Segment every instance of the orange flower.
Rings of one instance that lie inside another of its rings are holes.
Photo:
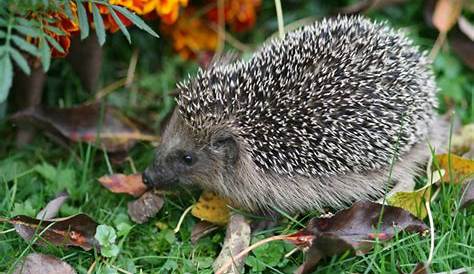
[[[256,20],[256,16],[257,10],[261,4],[261,0],[226,0],[224,6],[224,12],[225,22],[230,25],[233,31],[239,32],[247,30],[254,26]],[[215,7],[208,12],[208,18],[212,21],[218,23],[218,13],[217,2]],[[216,0],[211,1],[218,2]]]
[[[49,41],[47,41],[50,47],[51,51],[51,57],[57,58],[66,56],[69,50],[71,42],[71,35],[79,30],[79,27],[75,21],[71,19],[64,13],[55,11],[45,14],[39,14],[31,13],[30,18],[34,19],[40,22],[43,27],[43,31],[52,38],[60,45],[64,52],[61,52],[54,47]],[[48,26],[61,30],[64,34],[59,34],[51,30]],[[71,3],[71,7],[73,14],[76,14],[76,7],[74,3]],[[30,40],[33,44],[38,45],[39,41],[38,39],[32,39]]]
[[[174,50],[178,52],[181,57],[186,60],[194,58],[200,53],[212,51],[212,53],[216,49],[218,41],[217,33],[210,28],[202,19],[201,17],[193,16],[193,11],[188,9],[182,17],[181,15],[174,25],[162,25],[162,29],[163,33],[171,37]]]
[[[175,23],[178,17],[179,13],[180,7],[186,7],[188,4],[188,0],[148,0],[143,9],[143,14],[148,14],[155,11],[156,13],[165,24],[171,24]]]

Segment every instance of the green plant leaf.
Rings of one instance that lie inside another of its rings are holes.
[[[15,22],[16,22],[20,25],[31,28],[34,28],[34,25],[38,23],[36,22],[38,21],[30,20],[20,17],[15,17]]]
[[[20,25],[14,25],[13,28],[22,34],[23,34],[26,36],[27,36],[35,38],[40,37],[42,34],[39,30],[34,28]]]
[[[48,35],[45,35],[46,40],[57,50],[62,53],[64,53],[64,49],[62,47],[55,39]]]
[[[83,5],[81,0],[76,0],[77,9],[78,13],[79,20],[79,24],[81,35],[81,39],[84,39],[89,36],[89,25],[86,11],[84,5]]]
[[[113,6],[113,8],[120,12],[122,14],[126,17],[135,25],[139,28],[145,31],[151,35],[159,39],[159,35],[144,22],[144,20],[129,10],[123,7],[117,6]]]
[[[13,68],[9,53],[5,53],[1,59],[0,60],[0,103],[5,101],[8,95],[10,87],[11,87],[13,78]]]
[[[45,28],[54,33],[61,36],[66,35],[66,33],[62,30],[56,27],[50,25],[46,25]]]
[[[42,63],[43,69],[45,72],[48,71],[50,65],[51,57],[51,51],[49,46],[44,37],[40,39],[39,48],[40,54],[40,58]]]
[[[106,34],[102,17],[100,14],[99,10],[97,7],[95,3],[93,3],[92,6],[93,19],[94,21],[96,33],[99,43],[101,46],[105,43],[106,39]]]
[[[6,33],[5,32],[0,30],[0,38],[5,38],[6,37]]]
[[[39,56],[39,52],[37,47],[27,41],[21,37],[16,35],[12,35],[11,38],[15,45],[19,47],[18,48],[34,56]]]
[[[14,61],[18,66],[25,74],[29,75],[31,74],[31,70],[27,61],[19,51],[14,48],[10,47],[9,50],[11,56]]]
[[[124,35],[130,44],[131,42],[131,40],[130,35],[127,29],[116,13],[114,9],[110,6],[108,6],[109,11],[111,14],[114,20],[117,24],[119,27],[121,31]]]
[[[72,10],[71,9],[71,5],[70,1],[64,1],[64,6],[65,12],[68,17],[69,18],[73,18]]]
[[[116,237],[116,233],[113,227],[111,227],[107,225],[98,225],[96,231],[94,238],[99,242],[101,248],[100,249],[102,255],[106,257],[113,257],[117,256],[120,250],[118,246],[115,243]]]

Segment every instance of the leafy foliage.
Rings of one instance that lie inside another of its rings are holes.
[[[105,0],[75,0],[74,2],[67,0],[24,0],[18,1],[9,0],[0,2],[0,103],[6,100],[12,84],[15,64],[24,74],[31,75],[31,66],[35,67],[35,60],[39,59],[45,72],[49,69],[54,50],[64,55],[67,49],[58,41],[58,37],[72,35],[60,25],[64,23],[60,20],[68,19],[70,25],[78,22],[81,40],[87,38],[90,34],[91,23],[94,25],[100,46],[106,42],[106,33],[103,20],[99,10],[99,6],[107,8],[121,31],[130,43],[131,39],[128,30],[117,14],[118,13],[124,16],[139,28],[155,37],[159,37],[142,19],[126,8],[111,4]],[[91,6],[93,19],[90,23],[85,6]]]

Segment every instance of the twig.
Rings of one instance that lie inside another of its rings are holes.
[[[127,79],[125,78],[116,81],[103,88],[97,92],[95,97],[91,100],[88,102],[93,102],[98,101],[102,98],[106,96],[110,93],[124,86],[125,86]]]
[[[125,82],[125,87],[130,87],[133,82],[135,74],[137,62],[138,62],[139,50],[137,47],[133,52],[130,61],[129,66],[127,72],[127,76]]]
[[[220,268],[214,273],[217,274],[222,274],[232,265],[234,261],[237,261],[251,251],[256,248],[260,246],[269,242],[279,240],[283,240],[287,239],[289,235],[276,235],[259,241],[248,247],[243,250],[234,257],[229,259],[226,263],[223,264],[221,268]]]
[[[431,51],[429,55],[430,60],[434,60],[438,54],[446,39],[446,32],[440,32]]]
[[[284,27],[284,22],[282,9],[281,2],[280,0],[275,0],[276,11],[278,24],[279,35],[280,39],[284,39],[285,34]]]
[[[191,211],[193,207],[193,205],[192,205],[188,207],[183,213],[180,218],[176,227],[173,231],[175,234],[179,232],[180,228],[180,225],[181,227],[183,221],[184,221],[185,216],[190,212],[188,211]]]

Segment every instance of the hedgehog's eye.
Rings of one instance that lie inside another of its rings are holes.
[[[185,164],[188,165],[192,165],[193,163],[193,157],[191,155],[187,154],[185,154],[182,159]]]

